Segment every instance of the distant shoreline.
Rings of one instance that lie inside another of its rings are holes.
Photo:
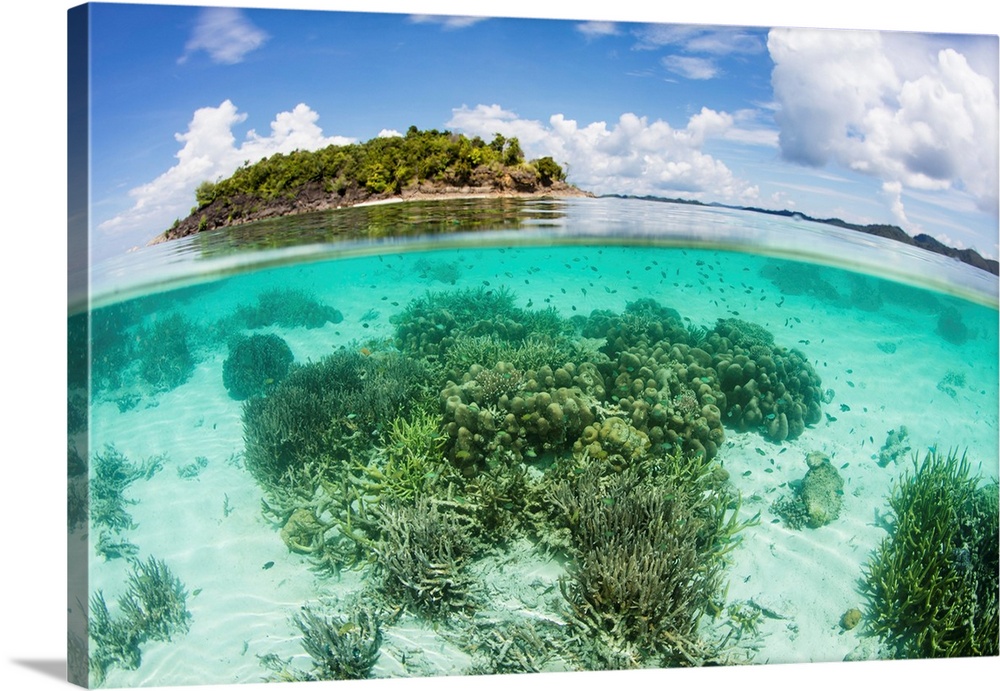
[[[685,199],[614,194],[606,194],[601,198],[631,199],[647,201],[663,202],[711,208],[721,208],[746,211],[788,218],[798,218],[802,220],[828,225],[882,237],[938,254],[950,257],[992,274],[1000,276],[1000,262],[982,257],[977,251],[970,249],[958,249],[945,245],[933,237],[926,234],[911,236],[898,226],[886,224],[876,224],[864,225],[846,222],[838,218],[816,218],[800,212],[723,204],[714,202],[708,203]]]
[[[952,258],[996,276],[1000,276],[1000,262],[982,257],[976,250],[952,248],[925,234],[911,236],[898,226],[886,224],[861,225],[844,221],[838,218],[818,218],[794,211],[769,209],[664,197],[614,194],[597,195],[561,181],[555,181],[550,185],[529,190],[489,187],[457,187],[425,182],[393,194],[381,195],[375,194],[339,197],[307,191],[292,200],[277,200],[249,214],[234,218],[225,217],[224,210],[216,210],[214,221],[208,229],[233,227],[262,220],[314,212],[419,201],[513,198],[524,199],[598,198],[626,199],[745,211],[787,218],[795,218],[881,237]],[[148,242],[151,246],[199,232],[191,223],[192,215],[185,223],[165,231]]]

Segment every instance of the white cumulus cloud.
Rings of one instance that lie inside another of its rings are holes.
[[[355,140],[343,137],[326,137],[317,123],[318,114],[303,103],[291,110],[279,113],[271,123],[271,132],[264,136],[251,129],[238,145],[232,129],[246,120],[247,114],[239,113],[232,101],[226,100],[220,106],[200,108],[194,114],[186,132],[174,134],[181,147],[176,154],[177,163],[153,180],[130,190],[128,195],[135,201],[131,208],[100,224],[100,230],[116,233],[142,231],[151,236],[166,229],[174,219],[186,216],[194,202],[196,188],[201,182],[227,177],[246,161],[254,162],[276,153],[289,153],[295,150],[313,150],[333,144],[348,144]]]
[[[199,51],[206,51],[214,63],[225,64],[236,64],[242,61],[248,53],[260,47],[267,40],[268,35],[249,21],[243,12],[236,8],[219,7],[203,9],[200,13],[192,35],[186,44],[184,53],[177,62],[183,63],[193,54]]]
[[[631,113],[622,114],[616,123],[594,122],[583,126],[561,114],[552,115],[547,123],[522,118],[496,104],[454,109],[448,127],[489,140],[498,132],[507,137],[517,137],[528,158],[549,155],[568,168],[570,181],[582,188],[597,193],[619,193],[641,195],[673,195],[733,202],[748,202],[757,198],[759,188],[735,176],[727,165],[700,150],[706,139],[726,136],[728,129],[733,127],[733,117],[706,108],[691,118],[684,129],[676,129],[663,120],[652,121]]]
[[[905,190],[960,190],[972,196],[981,210],[998,212],[998,122],[997,87],[991,78],[975,71],[964,55],[954,49],[919,43],[919,37],[901,37],[869,31],[838,31],[815,29],[774,29],[769,34],[768,47],[775,65],[772,76],[781,151],[786,159],[814,167],[834,163],[881,179],[896,219],[906,219],[901,199]]]

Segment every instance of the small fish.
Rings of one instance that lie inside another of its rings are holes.
[[[262,568],[263,570],[267,570],[273,567],[275,562],[273,561],[269,561],[264,564]]]
[[[828,422],[836,422],[837,418],[827,413],[826,415],[825,413]]]
[[[840,407],[841,412],[848,412],[852,409],[846,404],[841,404]]]
[[[192,597],[196,597],[202,592],[202,588],[196,588],[192,593]]]
[[[751,475],[752,471],[751,470],[747,470],[742,473],[743,478],[744,477],[747,477]]]
[[[842,470],[845,469],[849,466],[849,462],[845,462],[844,464],[840,466],[841,471]]]
[[[755,451],[760,455],[762,456],[766,456],[766,453],[759,447],[755,447]]]

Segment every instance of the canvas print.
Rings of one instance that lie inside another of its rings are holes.
[[[91,689],[658,669],[669,683],[670,668],[998,656],[998,36],[309,10],[90,3],[69,10],[68,651],[70,681]]]

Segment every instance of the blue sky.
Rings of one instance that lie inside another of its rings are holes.
[[[570,182],[597,193],[649,194],[798,211],[860,223],[889,223],[997,258],[998,250],[997,36],[729,26],[633,21],[469,17],[397,13],[295,11],[261,8],[97,4],[92,6],[92,234],[95,259],[142,245],[191,209],[197,183],[229,175],[238,165],[273,153],[394,135],[413,125],[491,137],[496,132],[518,137],[528,157],[551,155],[568,168]]]

